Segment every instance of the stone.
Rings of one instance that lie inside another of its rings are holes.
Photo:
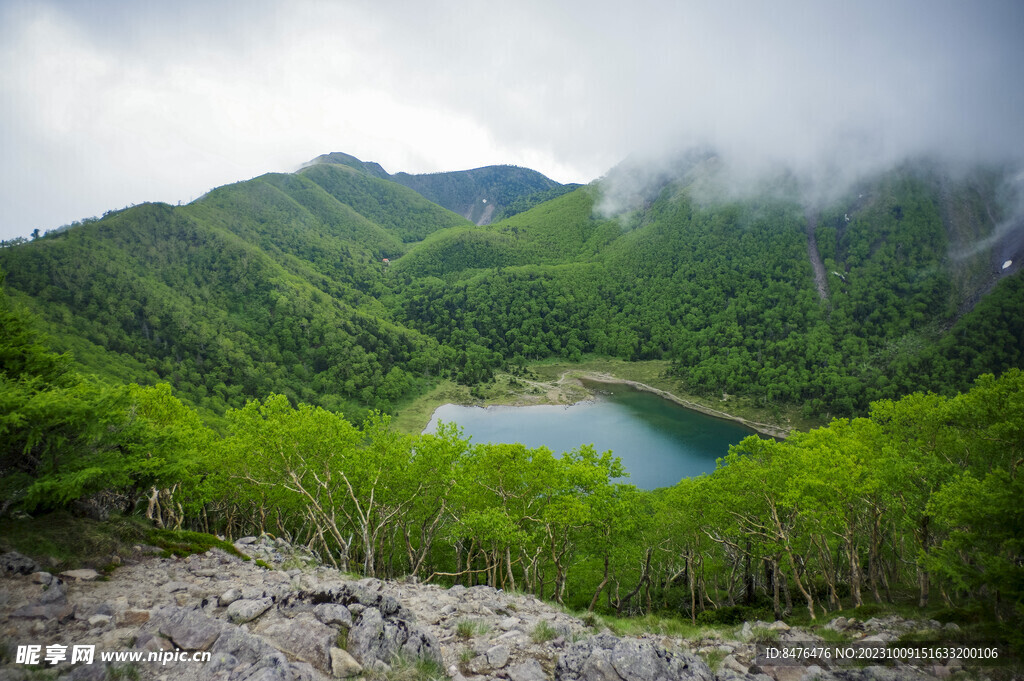
[[[617,672],[611,661],[609,652],[605,650],[595,650],[586,661],[583,667],[581,679],[588,681],[621,681],[622,677]]]
[[[31,574],[30,577],[33,583],[45,585],[50,585],[54,578],[51,573],[43,571],[38,571]]]
[[[66,591],[66,587],[62,581],[58,579],[53,581],[48,587],[46,587],[36,602],[42,605],[63,605],[67,603]]]
[[[498,627],[504,631],[508,631],[514,629],[518,627],[520,623],[519,619],[515,617],[507,617],[499,621]]]
[[[313,613],[315,617],[323,623],[329,625],[341,625],[347,628],[351,627],[353,622],[352,615],[348,608],[343,605],[335,603],[322,603],[313,607]]]
[[[90,569],[80,569],[78,570],[71,570],[60,573],[61,577],[78,581],[96,581],[101,575],[96,570]]]
[[[494,669],[500,669],[506,665],[510,656],[510,651],[508,647],[504,645],[497,645],[488,649],[485,654],[489,666]]]
[[[186,591],[190,588],[191,584],[179,581],[172,581],[163,585],[163,588],[166,592],[171,593]]]
[[[22,575],[29,575],[39,570],[39,567],[34,560],[16,551],[10,551],[0,555],[0,573],[5,576]]]
[[[211,654],[211,658],[206,664],[204,668],[204,674],[212,676],[218,672],[224,671],[229,673],[238,666],[239,662],[235,656],[228,653],[220,652],[221,653]]]
[[[330,650],[335,644],[338,634],[336,630],[322,623],[308,614],[301,614],[290,620],[276,620],[267,624],[259,633],[281,650],[295,658],[308,662],[315,668],[328,673],[332,671]]]
[[[190,610],[175,606],[164,606],[152,614],[151,621],[157,631],[168,638],[177,646],[185,650],[199,650],[204,651],[210,648],[226,629],[230,629],[230,625],[207,616],[198,611]]]
[[[95,664],[78,665],[71,670],[70,677],[71,681],[104,681],[108,676],[107,663],[93,663]]]
[[[331,647],[329,652],[332,676],[339,678],[347,678],[359,675],[364,668],[346,651],[337,647]]]
[[[90,626],[95,627],[104,626],[110,623],[112,619],[111,615],[100,614],[96,614],[89,617],[87,621]]]
[[[514,665],[508,668],[508,676],[511,681],[547,681],[548,677],[540,663],[535,659],[531,658],[521,663]]]
[[[733,654],[729,654],[722,660],[721,665],[724,668],[743,674],[747,673],[748,668],[739,662]]]
[[[242,599],[232,602],[227,609],[227,616],[230,621],[236,624],[240,624],[248,622],[258,617],[268,610],[273,604],[272,600],[268,598],[261,599]]]
[[[217,604],[224,609],[242,597],[242,590],[236,587],[232,587],[217,597]]]
[[[54,603],[56,604],[38,605],[29,605],[23,606],[13,611],[10,615],[11,618],[31,619],[40,620],[55,620],[60,623],[66,622],[74,618],[75,612],[75,608],[65,603]]]
[[[150,610],[128,609],[123,611],[118,620],[122,626],[139,626],[149,621],[150,617]]]

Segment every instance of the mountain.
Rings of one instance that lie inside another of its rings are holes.
[[[788,177],[747,194],[710,193],[718,162],[703,157],[676,173],[651,173],[630,184],[617,173],[587,187],[547,189],[554,197],[481,227],[407,188],[379,167],[341,153],[292,174],[270,174],[217,189],[185,207],[147,204],[111,213],[100,220],[0,251],[7,290],[41,317],[58,350],[70,349],[89,371],[118,381],[171,382],[177,394],[214,415],[272,393],[350,413],[368,408],[391,409],[445,376],[468,383],[487,380],[497,368],[552,357],[575,360],[591,353],[630,360],[664,359],[683,390],[711,397],[745,395],[766,409],[796,406],[809,418],[864,413],[870,401],[924,389],[947,393],[967,387],[978,374],[1024,365],[1024,283],[1020,273],[1022,226],[1007,189],[1009,173],[997,167],[951,177],[934,164],[912,163],[866,179],[830,203],[809,206]],[[522,206],[534,202],[519,180],[540,174],[499,166],[490,173],[448,173],[452,195],[491,183]]]
[[[108,214],[102,220],[0,251],[0,263],[8,289],[42,316],[58,349],[70,349],[89,370],[111,379],[143,382],[170,381],[180,395],[213,414],[270,392],[347,411],[365,407],[387,408],[425,377],[448,372],[466,351],[439,351],[436,342],[395,322],[379,300],[386,290],[384,258],[401,256],[413,242],[438,229],[469,223],[408,189],[343,166],[310,167],[294,174],[271,174],[216,189],[187,207],[147,204]]]
[[[317,157],[311,164],[336,164],[354,168],[379,179],[387,179],[412,189],[431,201],[450,210],[479,225],[488,224],[509,207],[532,197],[553,198],[552,191],[558,192],[562,185],[531,169],[508,165],[488,166],[471,170],[425,174],[410,174],[402,172],[390,175],[378,163],[362,161],[345,153],[335,152]]]

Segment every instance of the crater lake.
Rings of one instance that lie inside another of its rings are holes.
[[[557,454],[591,443],[599,453],[610,450],[621,459],[630,478],[623,480],[645,490],[672,485],[685,478],[713,472],[717,459],[726,456],[729,446],[756,432],[738,423],[713,417],[681,406],[650,392],[637,389],[627,384],[584,381],[588,389],[595,393],[595,399],[568,405],[500,406],[481,407],[446,404],[437,408],[424,432],[434,432],[439,421],[458,424],[474,443],[521,443],[529,448],[547,447]]]

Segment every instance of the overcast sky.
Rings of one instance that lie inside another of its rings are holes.
[[[532,167],[561,182],[590,182],[626,156],[710,142],[736,158],[778,161],[809,168],[837,154],[880,163],[932,149],[959,160],[1024,158],[1024,2],[919,0],[914,2],[732,1],[439,2],[429,1],[246,2],[60,2],[0,0],[0,238],[23,235],[142,201],[188,202],[213,187],[272,171],[292,171],[321,152],[344,151],[382,164],[388,171],[431,172],[507,163]]]

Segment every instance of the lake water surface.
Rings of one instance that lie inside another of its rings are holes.
[[[446,404],[436,410],[425,432],[434,432],[438,421],[457,423],[474,442],[521,443],[531,448],[545,446],[558,454],[585,444],[593,444],[599,453],[610,449],[621,459],[630,476],[627,481],[646,490],[672,485],[684,477],[694,477],[714,470],[717,458],[727,455],[729,447],[755,432],[737,423],[720,419],[687,409],[649,392],[641,391],[624,384],[586,382],[587,387],[598,394],[598,399],[569,406],[545,405],[520,407],[496,406],[486,408]]]

